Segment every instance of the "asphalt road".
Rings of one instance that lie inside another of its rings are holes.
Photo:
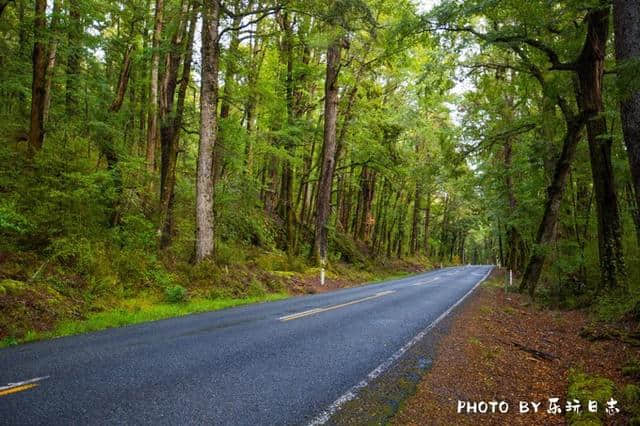
[[[326,293],[182,317],[24,345],[0,350],[0,424],[219,424],[267,425],[323,423],[345,401],[354,397],[359,389],[394,363],[411,344],[425,334],[433,323],[443,317],[490,272],[491,266],[466,266],[439,270],[399,279]]]

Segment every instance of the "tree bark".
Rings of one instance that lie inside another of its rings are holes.
[[[213,196],[213,151],[217,136],[218,61],[218,43],[219,3],[215,1],[206,1],[203,6],[202,43],[202,58],[200,111],[200,138],[197,165],[196,198],[196,246],[195,261],[199,262],[213,255],[214,249]]]
[[[631,93],[624,88],[628,83],[637,80],[637,66],[635,70],[625,67],[629,61],[640,61],[640,3],[636,0],[614,0],[614,18],[616,59],[618,66],[618,75],[619,87],[623,96],[620,102],[622,129],[628,157],[636,201],[636,205],[640,208],[640,89],[637,85],[631,89]],[[634,217],[638,242],[640,245],[640,217],[637,213]]]
[[[152,42],[151,73],[149,96],[148,122],[147,129],[146,158],[146,165],[148,173],[153,173],[155,164],[155,151],[158,138],[158,107],[159,99],[158,92],[160,83],[159,78],[160,47],[163,23],[163,9],[164,7],[163,0],[156,0],[155,7],[155,15]]]
[[[336,127],[338,108],[338,78],[340,66],[341,45],[342,40],[336,39],[331,42],[327,50],[327,57],[325,87],[324,118],[324,136],[322,156],[322,163],[316,203],[316,218],[313,250],[316,262],[321,265],[326,265],[328,245],[328,230],[327,225],[330,212],[331,192],[333,177],[333,165],[335,160],[336,142]]]
[[[593,181],[598,218],[598,233],[601,276],[601,286],[605,288],[618,288],[625,280],[625,267],[621,237],[620,221],[611,156],[612,139],[607,129],[602,96],[602,87],[606,47],[609,23],[609,7],[604,7],[589,12],[586,18],[588,25],[588,32],[583,49],[576,63],[581,95],[581,103],[587,118],[587,131]]]
[[[44,118],[46,91],[46,78],[48,61],[45,41],[47,0],[35,0],[35,7],[34,29],[35,37],[32,56],[32,93],[30,122],[29,143],[32,153],[39,151],[42,147],[44,139]]]

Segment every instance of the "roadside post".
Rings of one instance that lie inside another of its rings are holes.
[[[323,286],[325,285],[325,272],[324,265],[324,261],[323,259],[321,263],[320,276],[320,285]]]

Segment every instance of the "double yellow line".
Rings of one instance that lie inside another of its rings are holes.
[[[33,383],[35,384],[28,384],[9,388],[5,390],[0,391],[0,396],[3,396],[23,391],[33,388],[38,386],[38,384]]]
[[[37,387],[39,386],[37,382],[49,378],[49,376],[43,376],[15,383],[9,383],[8,385],[0,387],[0,396],[4,396],[20,392]]]

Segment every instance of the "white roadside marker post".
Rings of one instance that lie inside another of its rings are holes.
[[[512,271],[510,268],[509,277],[509,286],[511,287],[513,284],[513,276]]]
[[[323,286],[325,285],[325,276],[324,263],[324,259],[321,264],[320,275],[320,285]]]

